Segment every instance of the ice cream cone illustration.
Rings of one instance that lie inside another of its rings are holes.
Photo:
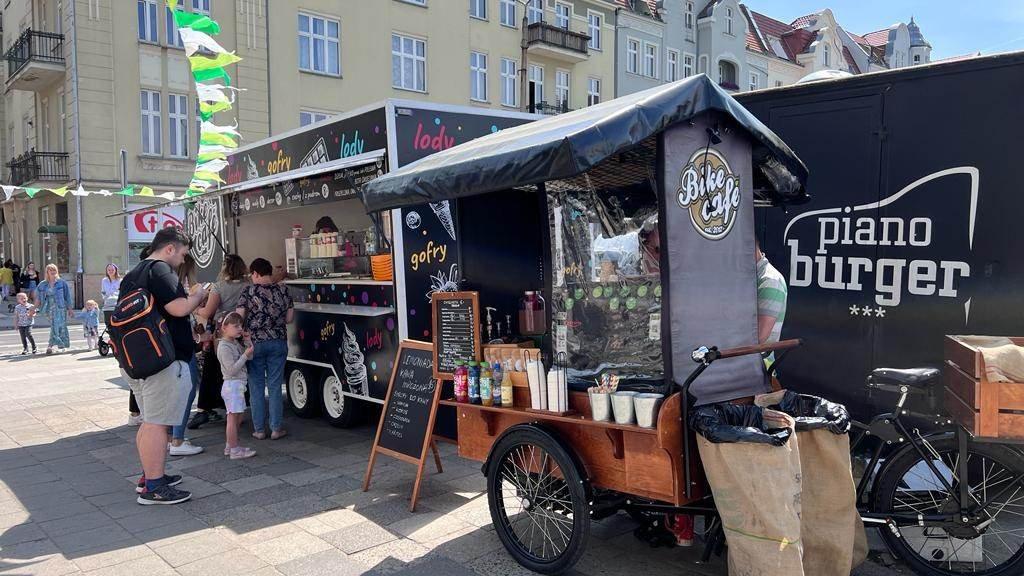
[[[367,378],[367,369],[364,362],[364,355],[358,343],[355,334],[343,323],[344,331],[342,349],[346,383],[350,392],[360,395],[366,395]]]
[[[443,225],[453,241],[456,240],[455,228],[453,218],[451,213],[450,204],[448,200],[434,203],[430,203],[430,205],[435,214]]]

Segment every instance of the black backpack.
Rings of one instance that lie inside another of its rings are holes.
[[[111,336],[110,342],[112,351],[120,366],[129,377],[135,379],[143,379],[158,373],[172,364],[175,360],[175,350],[173,341],[164,318],[156,306],[153,296],[145,287],[155,261],[147,260],[141,266],[148,267],[139,274],[138,287],[121,295],[110,317],[108,331]]]

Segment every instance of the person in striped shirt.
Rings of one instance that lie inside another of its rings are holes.
[[[760,343],[773,343],[780,341],[781,331],[785,318],[788,288],[784,277],[769,261],[762,251],[757,242],[755,248],[757,279],[757,313],[758,339]]]

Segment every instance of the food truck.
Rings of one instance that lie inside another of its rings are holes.
[[[295,304],[294,322],[289,325],[289,350],[285,378],[290,409],[302,417],[322,416],[336,426],[348,426],[358,412],[359,401],[382,403],[399,339],[410,335],[430,340],[429,295],[459,282],[461,250],[456,236],[457,210],[444,201],[368,217],[358,197],[359,187],[391,170],[466,141],[535,119],[530,114],[389,99],[242,147],[229,156],[222,187],[211,191],[189,207],[185,228],[195,240],[193,251],[205,281],[215,279],[224,251],[238,253],[247,263],[258,256],[267,259],[284,275]]]

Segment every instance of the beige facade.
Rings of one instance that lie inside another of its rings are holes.
[[[605,0],[373,0],[179,0],[185,11],[208,9],[222,28],[218,41],[244,59],[227,70],[239,91],[234,113],[245,142],[254,141],[388,97],[512,109],[520,108],[521,21],[530,6],[528,64],[537,76],[536,101],[552,112],[583,107],[595,99],[613,98],[616,4]],[[193,170],[198,133],[195,92],[185,54],[168,19],[164,0],[9,0],[3,12],[3,50],[7,58],[0,137],[4,163],[3,183],[44,188],[80,184],[87,190],[121,188],[121,150],[125,150],[127,183],[152,187],[157,193],[184,190]],[[31,200],[20,191],[6,209],[1,251],[20,263],[56,261],[68,277],[81,273],[84,295],[94,295],[107,262],[125,267],[129,262],[128,219],[106,217],[123,209],[123,196],[58,197],[44,191]]]

